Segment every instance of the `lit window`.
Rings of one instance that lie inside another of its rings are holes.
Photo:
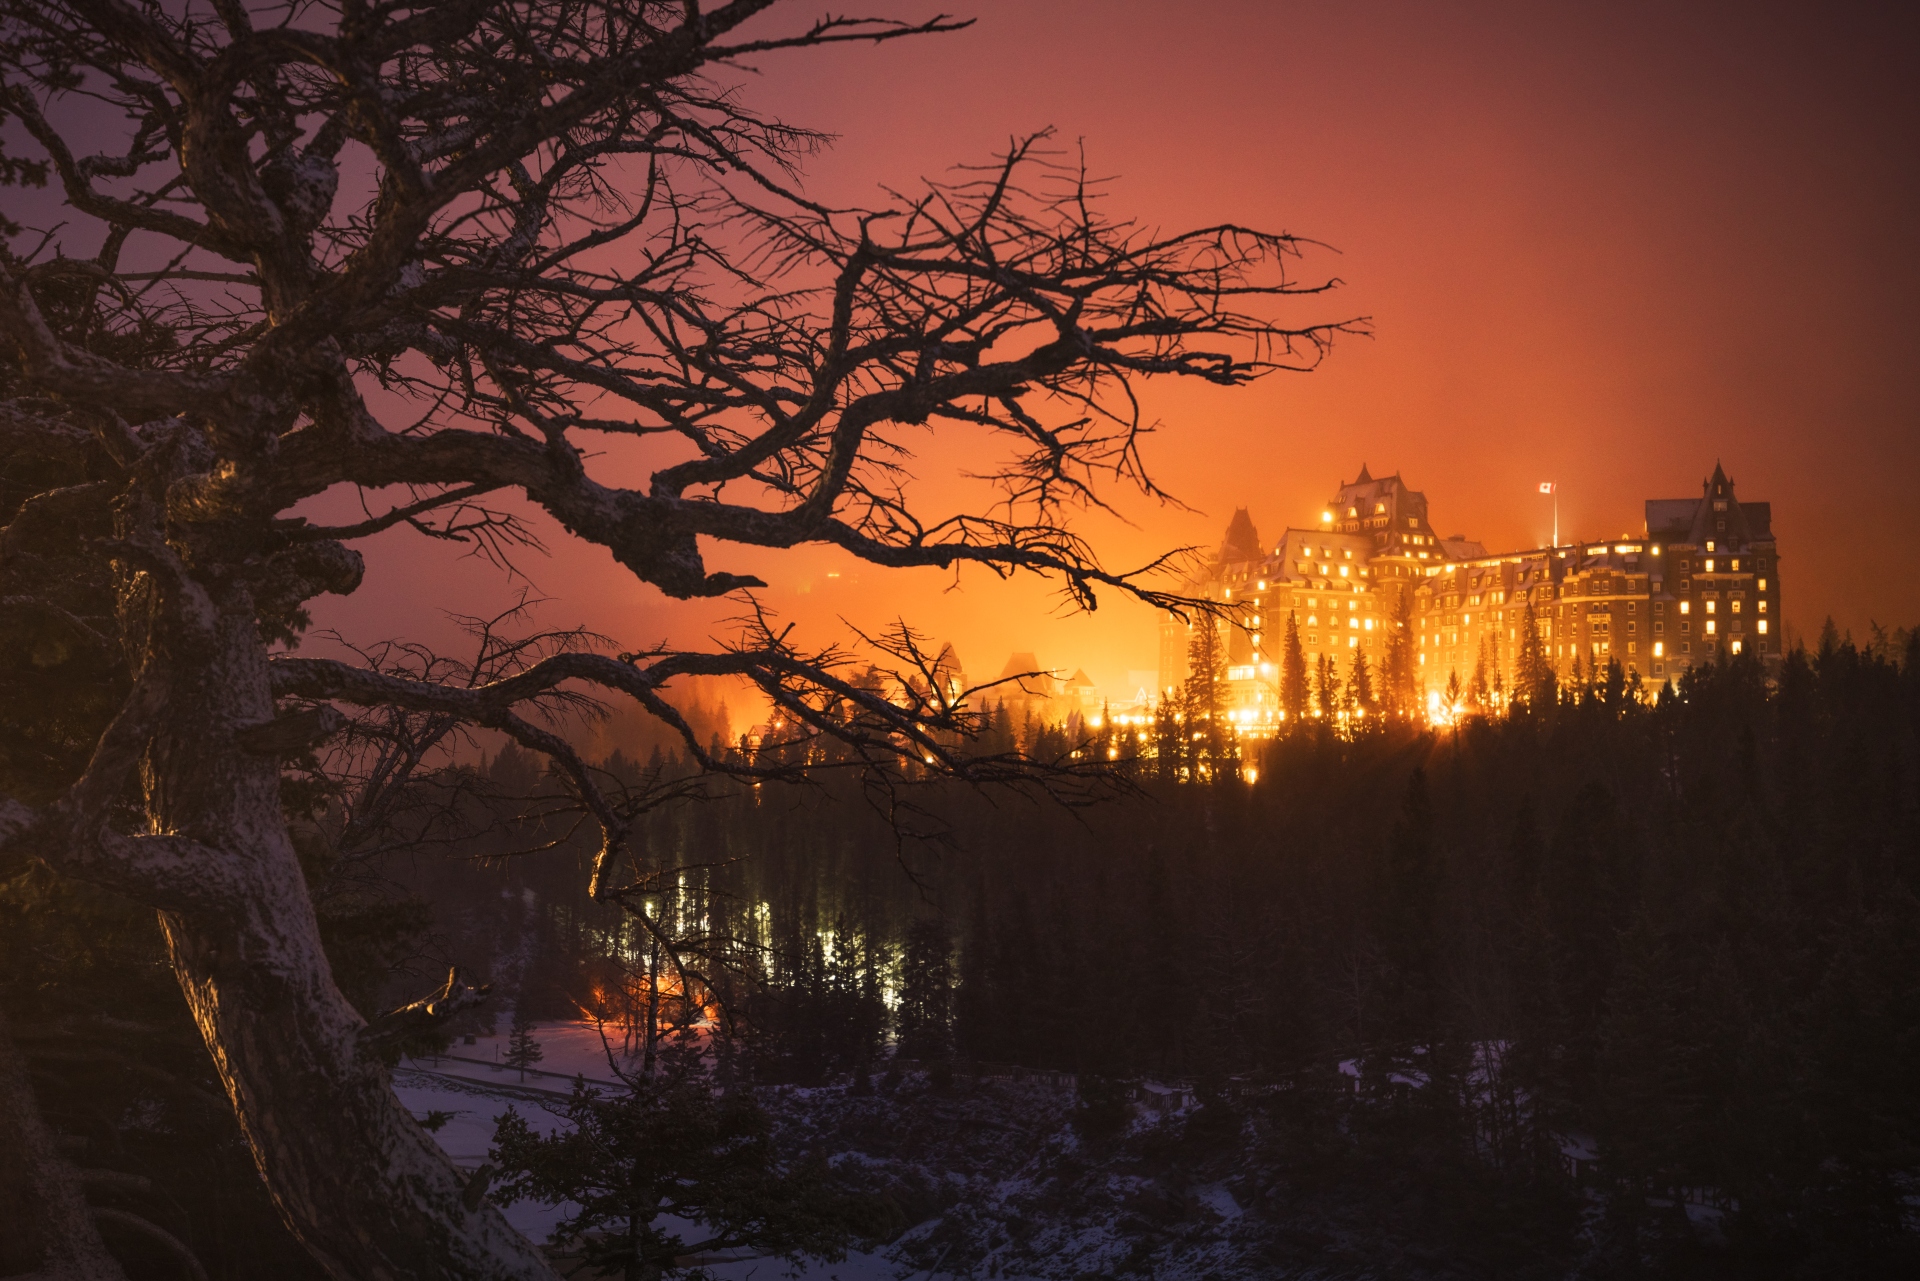
[[[1348,577],[1350,573],[1350,567],[1342,564],[1339,568],[1339,573],[1341,577]]]
[[[1663,657],[1664,653],[1664,647],[1663,642],[1655,641],[1653,647],[1653,654],[1655,658]]]
[[[1768,633],[1769,627],[1768,620],[1762,619],[1758,621],[1757,630],[1759,634],[1764,635]]]
[[[1735,655],[1742,653],[1742,642],[1737,639],[1731,642],[1731,652]]]
[[[1353,557],[1353,552],[1349,549],[1344,552],[1344,558],[1350,561]]]
[[[1757,602],[1757,612],[1764,614],[1767,612],[1768,604],[1766,600],[1763,599]]]
[[[1757,583],[1757,589],[1764,593],[1768,588],[1768,580],[1764,578],[1760,578]]]
[[[1711,552],[1715,550],[1715,540],[1707,540],[1705,546],[1707,551]],[[1708,569],[1711,570],[1711,565],[1709,562]]]
[[[1730,567],[1733,572],[1738,572],[1740,568],[1740,561],[1737,557],[1730,560]]]
[[[1706,613],[1712,614],[1716,612],[1716,601],[1708,600],[1705,604]]]
[[[1713,620],[1707,620],[1705,627],[1706,634],[1711,635],[1716,634],[1716,622]]]
[[[1730,606],[1732,612],[1737,614],[1742,612],[1742,602],[1739,600],[1733,600]]]
[[[1682,600],[1679,604],[1679,612],[1684,615],[1690,614],[1690,602]]]
[[[1711,573],[1715,571],[1715,564],[1713,559],[1707,559],[1704,563],[1704,572]]]

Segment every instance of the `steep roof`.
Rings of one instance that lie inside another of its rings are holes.
[[[1216,556],[1219,561],[1228,563],[1258,559],[1262,554],[1262,547],[1257,530],[1246,507],[1237,508],[1227,527],[1224,539]]]
[[[1652,539],[1699,544],[1711,538],[1737,545],[1755,539],[1772,539],[1770,502],[1740,502],[1735,495],[1735,485],[1717,461],[1713,473],[1703,481],[1700,498],[1648,500],[1645,505],[1646,535]]]
[[[1040,666],[1034,652],[1013,652],[998,679],[1005,680],[1025,675],[1045,672]]]

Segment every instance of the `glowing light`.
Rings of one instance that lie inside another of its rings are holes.
[[[1324,511],[1321,516],[1322,523],[1331,523],[1333,519],[1333,513],[1330,511]]]

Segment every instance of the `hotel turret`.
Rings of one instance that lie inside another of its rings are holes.
[[[1395,475],[1374,479],[1363,465],[1357,480],[1341,484],[1315,520],[1265,544],[1246,509],[1237,510],[1215,559],[1187,590],[1227,606],[1222,619],[1232,716],[1249,730],[1277,722],[1284,628],[1293,617],[1310,671],[1328,657],[1346,680],[1356,657],[1378,670],[1396,617],[1411,629],[1413,677],[1425,691],[1474,690],[1497,704],[1511,691],[1528,605],[1539,629],[1543,655],[1562,679],[1600,674],[1615,660],[1625,675],[1653,688],[1714,655],[1752,653],[1772,669],[1781,657],[1778,556],[1768,503],[1738,500],[1734,483],[1717,464],[1696,498],[1648,500],[1640,536],[1497,553],[1463,537],[1440,537],[1429,520],[1428,498]],[[1184,682],[1192,622],[1168,615],[1162,622],[1159,683],[1163,692]]]

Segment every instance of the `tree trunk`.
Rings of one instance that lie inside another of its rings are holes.
[[[4,1015],[0,1013],[0,1155],[0,1274],[24,1281],[127,1281],[123,1271],[105,1246],[85,1197],[78,1172],[59,1154],[54,1136],[40,1115],[26,1065],[9,1036]]]
[[[494,1205],[464,1195],[468,1180],[394,1096],[388,1070],[362,1038],[365,1022],[336,988],[281,805],[279,760],[247,751],[236,732],[273,717],[265,648],[258,637],[252,600],[241,589],[228,588],[229,599],[218,599],[211,639],[155,617],[145,650],[169,672],[168,715],[149,750],[145,781],[152,830],[189,836],[217,852],[224,866],[208,871],[228,886],[220,908],[162,911],[161,918],[177,977],[219,1072],[265,1184],[292,1231],[332,1275],[353,1281],[554,1278],[540,1250],[510,1227]]]

